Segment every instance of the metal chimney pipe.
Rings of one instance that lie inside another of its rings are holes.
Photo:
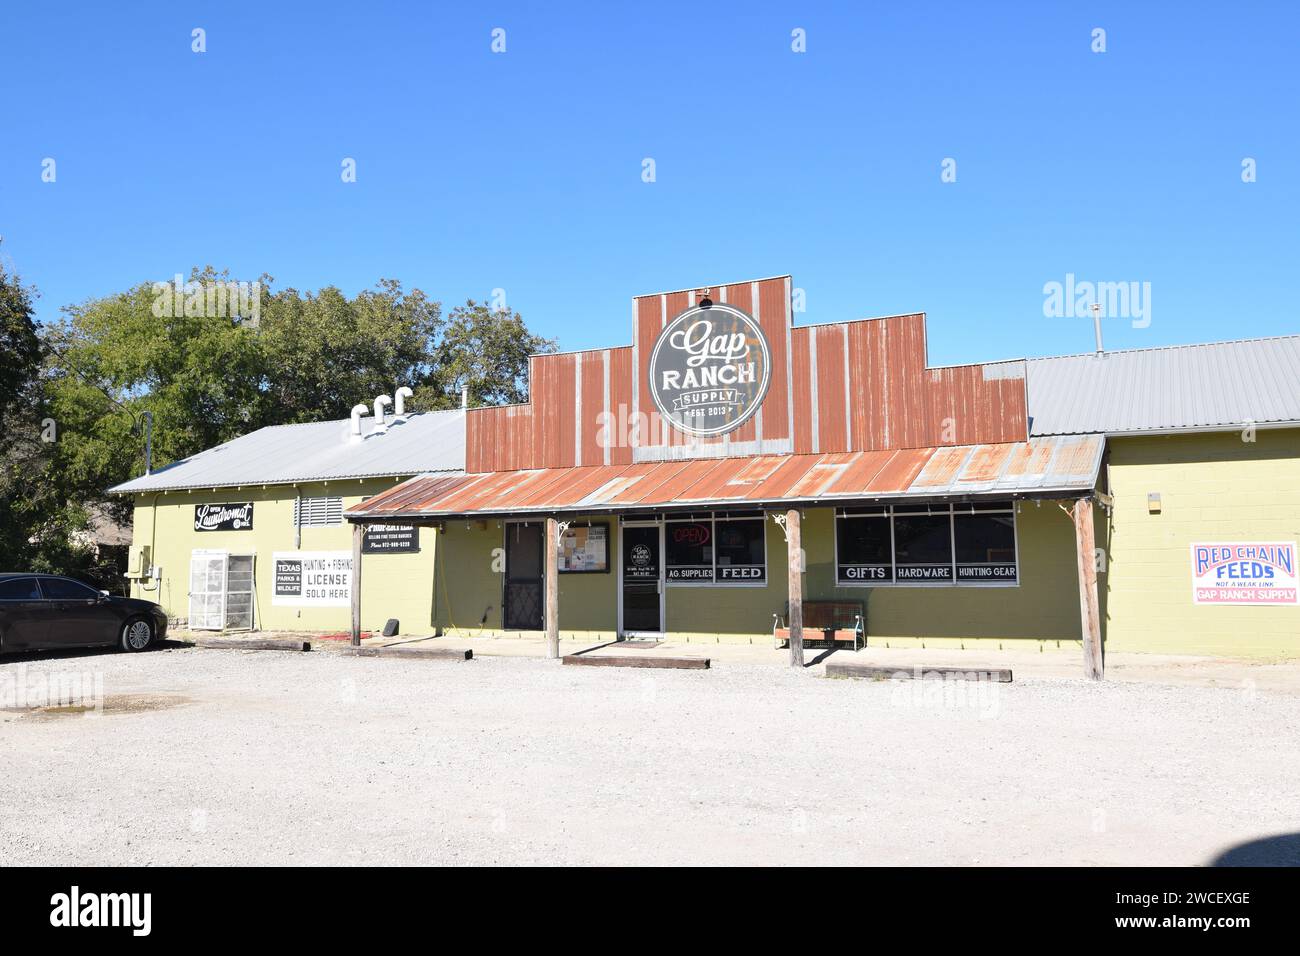
[[[461,409],[468,409],[469,395],[469,388],[467,385],[462,387],[461,392]]]
[[[1101,318],[1100,314],[1101,310],[1101,303],[1093,302],[1090,307],[1092,312],[1094,323],[1096,346],[1096,354],[1100,356],[1104,352],[1102,335]]]
[[[365,414],[368,409],[365,404],[360,403],[351,408],[351,435],[354,440],[359,440],[361,436],[361,425],[360,420],[361,416]]]
[[[388,405],[393,404],[391,398],[386,395],[380,395],[375,398],[373,404],[373,410],[375,418],[375,426],[372,433],[384,433],[387,429],[386,414],[385,410]]]

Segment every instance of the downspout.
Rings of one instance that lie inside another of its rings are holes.
[[[295,493],[295,539],[294,546],[296,551],[301,548],[301,495],[298,483],[294,483],[293,486]]]
[[[156,554],[155,550],[156,544],[157,502],[161,492],[154,492],[151,508],[151,528],[150,551],[150,568],[156,566]],[[143,591],[155,591],[160,589],[160,582],[155,581],[152,585],[141,584],[139,588]]]

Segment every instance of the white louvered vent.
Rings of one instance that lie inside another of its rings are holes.
[[[343,506],[341,497],[310,497],[295,500],[294,524],[301,527],[342,525]]]

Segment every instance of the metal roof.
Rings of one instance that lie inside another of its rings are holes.
[[[401,420],[393,419],[383,434],[373,431],[373,417],[362,418],[363,437],[353,440],[350,419],[266,427],[113,487],[110,492],[123,493],[287,483],[442,472],[464,471],[464,410],[410,414]]]
[[[840,453],[697,459],[477,473],[459,476],[431,475],[415,477],[346,511],[348,519],[428,518],[558,512],[583,513],[686,507],[758,507],[773,503],[838,503],[908,499],[1049,497],[1094,489],[1104,446],[1102,435],[1044,437],[1025,442]]]
[[[1211,428],[1300,421],[1300,335],[1032,359],[1027,361],[1027,385],[1031,435],[1135,432]]]

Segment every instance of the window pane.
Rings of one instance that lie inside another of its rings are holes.
[[[60,578],[41,579],[41,586],[47,600],[84,600],[96,597],[98,592],[80,583]]]
[[[15,600],[19,601],[32,600],[39,600],[41,596],[37,586],[35,578],[19,578],[0,582],[0,600]]]
[[[711,520],[685,522],[669,522],[665,524],[666,578],[671,581],[713,581],[713,534]]]
[[[894,525],[896,569],[897,581],[904,582],[939,581],[951,582],[952,578],[952,549],[950,515],[895,514]]]
[[[1010,514],[988,514],[962,515],[955,516],[954,530],[957,550],[958,580],[962,582],[997,581],[1016,581],[1014,517]]]
[[[868,517],[837,518],[837,572],[840,583],[891,583],[893,579],[890,552],[890,522],[888,518]]]
[[[506,547],[506,577],[511,580],[534,580],[543,578],[543,529],[540,523],[507,523],[505,527]]]
[[[249,555],[231,555],[228,560],[227,587],[227,592],[251,592],[253,588],[253,557]]]
[[[719,520],[715,524],[716,573],[718,582],[765,582],[765,524],[763,520]]]

